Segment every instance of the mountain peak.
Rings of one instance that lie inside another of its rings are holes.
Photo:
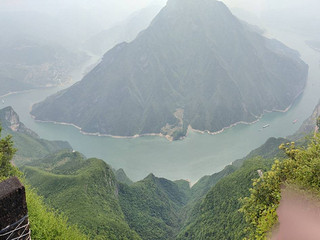
[[[188,126],[201,131],[217,132],[240,122],[254,122],[266,111],[283,110],[288,108],[305,87],[308,66],[289,48],[254,32],[232,15],[224,3],[213,0],[169,0],[166,7],[161,10],[147,29],[140,33],[134,41],[116,46],[105,54],[102,62],[79,82],[58,95],[50,97],[33,107],[32,112],[36,119],[70,123],[79,126],[83,132],[108,134],[118,136],[131,136],[147,134],[160,134],[178,139],[186,135]]]

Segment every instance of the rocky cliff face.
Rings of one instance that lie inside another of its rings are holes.
[[[309,118],[305,120],[297,132],[292,136],[290,136],[291,139],[296,140],[301,138],[305,136],[314,132],[317,126],[317,120],[320,116],[320,101],[317,106],[315,108],[313,112]]]
[[[18,114],[15,112],[11,106],[5,108],[0,111],[0,119],[2,126],[5,126],[9,128],[14,132],[24,133],[30,135],[34,137],[38,137],[38,135],[36,133],[29,129],[21,122],[20,121]]]

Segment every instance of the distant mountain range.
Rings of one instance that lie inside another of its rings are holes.
[[[80,53],[74,48],[72,49],[62,43],[71,41],[58,26],[55,22],[55,20],[47,15],[30,11],[0,11],[0,30],[1,34],[0,45],[0,96],[13,92],[28,90],[41,87],[55,86],[70,81],[70,72],[89,58],[85,53]]]
[[[77,125],[85,132],[118,136],[130,136],[146,134],[162,134],[177,140],[186,134],[188,126],[201,131],[217,132],[236,123],[256,121],[265,111],[286,110],[303,90],[307,79],[308,67],[300,58],[298,53],[276,40],[265,38],[250,26],[239,21],[222,2],[211,0],[169,0],[167,4],[153,20],[150,26],[139,34],[134,41],[117,45],[105,54],[102,62],[89,73],[81,81],[69,88],[60,92],[33,106],[32,113],[38,120],[62,122]]]

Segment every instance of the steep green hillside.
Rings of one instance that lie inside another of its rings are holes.
[[[315,204],[317,212],[319,208],[318,198],[319,200],[320,180],[319,174],[320,164],[320,138],[319,133],[306,148],[300,149],[296,147],[294,143],[281,146],[287,152],[287,158],[283,161],[276,161],[270,170],[263,175],[263,179],[258,178],[252,183],[251,195],[243,200],[243,205],[242,210],[245,214],[249,229],[249,239],[267,239],[269,233],[278,223],[278,215],[277,209],[283,196],[283,191],[290,189],[295,191],[295,197],[299,196],[299,204],[297,204],[297,198],[287,204],[295,204],[295,210],[300,213],[306,213],[307,208]],[[296,222],[302,215],[297,215],[293,209],[289,207],[291,216],[290,223],[288,223],[288,217],[284,218],[287,222],[283,223],[293,227],[289,230],[294,232],[296,228],[302,228],[305,236],[309,224],[303,225],[297,225]],[[314,224],[316,220],[309,209],[308,213]],[[310,239],[316,236],[306,237],[299,236],[297,239]],[[282,207],[282,211],[287,213],[286,207]],[[311,203],[316,199],[317,203]]]
[[[234,167],[236,166],[230,165],[226,167],[221,171],[210,176],[205,176],[200,179],[197,183],[192,186],[191,191],[191,200],[197,200],[200,198],[204,197],[214,185],[216,185],[219,180],[227,176],[232,173],[238,168]]]
[[[244,230],[247,225],[242,215],[238,210],[240,206],[239,198],[250,195],[249,189],[251,185],[251,179],[258,177],[257,170],[261,169],[264,170],[268,170],[273,162],[273,160],[265,160],[261,158],[247,160],[242,167],[233,173],[220,180],[209,192],[201,203],[194,222],[190,223],[179,235],[178,239],[195,239],[199,240],[210,239],[240,239],[245,236]]]
[[[80,232],[76,226],[69,225],[65,216],[61,215],[44,205],[42,200],[35,192],[35,191],[28,186],[26,186],[26,197],[31,233],[31,239],[44,239],[48,240],[63,239],[71,239],[84,240],[88,238]],[[23,182],[22,173],[15,167],[11,163],[12,158],[15,152],[11,136],[8,136],[1,138],[1,127],[0,130],[0,182],[10,177],[15,176],[20,178]]]
[[[277,138],[271,137],[261,146],[256,149],[252,150],[247,156],[242,159],[237,160],[233,162],[233,165],[238,167],[242,166],[243,162],[246,160],[257,157],[262,157],[265,159],[273,159],[276,157],[280,158],[284,158],[285,154],[279,148],[279,147],[282,143],[286,143],[290,141],[289,140],[284,138]]]
[[[62,212],[68,217],[70,222],[78,224],[85,232],[94,238],[99,239],[140,239],[138,235],[130,229],[126,222],[118,200],[118,187],[113,173],[109,166],[101,160],[95,159],[84,159],[82,155],[76,152],[61,152],[61,153],[49,156],[37,167],[29,166],[22,167],[27,180],[32,186],[37,188],[38,192],[43,196],[46,203]]]
[[[87,233],[98,232],[102,235],[112,232],[119,238],[119,231],[133,236],[130,231],[134,231],[144,240],[163,239],[176,239],[178,234],[180,239],[207,239],[203,236],[218,237],[229,237],[236,240],[241,235],[240,228],[246,226],[243,217],[237,210],[241,207],[238,198],[248,196],[251,179],[257,175],[257,169],[268,169],[273,161],[260,158],[245,160],[245,164],[240,168],[236,165],[227,166],[223,171],[201,178],[191,189],[188,181],[181,180],[172,182],[166,179],[158,178],[151,174],[141,181],[133,183],[129,180],[122,169],[115,171],[115,177],[108,166],[100,160],[94,159],[87,160],[78,152],[63,151],[29,163],[24,169],[27,179],[38,191],[49,205],[65,213],[69,218],[71,222],[78,224],[85,229]],[[278,146],[287,140],[271,138],[263,146],[249,154],[247,158],[255,157],[260,154],[271,159],[279,154]],[[118,223],[114,223],[111,219],[117,219]],[[223,231],[227,225],[229,231]],[[240,235],[233,235],[236,231]]]
[[[153,20],[150,26],[139,34],[133,42],[119,44],[105,54],[101,63],[88,74],[77,84],[50,97],[33,107],[32,113],[38,120],[65,122],[77,125],[85,132],[106,134],[120,136],[133,136],[137,134],[162,133],[176,139],[183,137],[189,125],[195,129],[214,132],[241,121],[250,122],[255,121],[266,110],[285,110],[303,90],[306,82],[308,67],[300,58],[298,53],[275,40],[266,38],[234,17],[223,3],[215,0],[169,0],[167,4]]]
[[[173,182],[166,179],[155,177],[152,173],[144,179],[130,186],[123,184],[120,185],[119,192],[120,203],[129,226],[139,234],[143,240],[168,240],[173,239],[180,229],[182,222],[180,215],[181,208],[187,203],[188,199],[184,191],[181,191],[178,185]]]
[[[289,141],[282,138],[270,138],[260,147],[252,151],[244,158],[234,162],[223,170],[210,176],[206,176],[199,180],[191,189],[192,197],[185,209],[186,217],[186,221],[177,239],[229,239],[236,240],[240,239],[246,235],[243,230],[247,227],[243,214],[239,213],[241,205],[239,199],[250,195],[249,189],[252,179],[258,177],[257,170],[269,170],[273,162],[275,157],[284,158],[285,154],[279,149],[279,145]]]
[[[32,159],[41,158],[49,154],[66,149],[72,149],[69,143],[62,141],[50,141],[42,139],[34,132],[26,127],[23,123],[20,122],[19,117],[15,111],[11,107],[7,107],[0,110],[0,120],[2,128],[2,134],[5,136],[9,134],[12,135],[14,143],[14,147],[18,149],[18,150],[14,158],[14,161],[17,166],[20,166]]]
[[[133,181],[130,179],[128,177],[124,171],[123,169],[117,169],[119,170],[115,170],[114,173],[117,181],[121,183],[123,183],[129,185],[133,184]]]

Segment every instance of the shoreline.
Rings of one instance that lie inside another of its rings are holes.
[[[79,130],[80,133],[84,135],[91,136],[105,137],[109,137],[117,139],[133,139],[146,136],[152,136],[165,137],[167,140],[172,141],[173,141],[171,136],[162,134],[163,133],[152,133],[142,134],[138,134],[131,136],[120,136],[108,134],[96,133],[92,133],[83,131],[82,128],[74,124],[70,123],[60,122],[46,120],[39,120],[35,118],[35,116],[30,113],[30,116],[37,122],[46,123],[50,123],[58,125],[62,125],[71,126]]]
[[[64,83],[66,84],[60,84],[56,85],[48,86],[39,87],[25,90],[10,92],[0,96],[0,98],[2,98],[16,94],[26,93],[37,90],[42,89],[48,89],[52,88],[63,87],[67,86],[68,83]]]
[[[164,137],[169,141],[172,142],[173,140],[172,136],[168,135],[165,135],[161,133],[156,133],[138,134],[131,136],[120,136],[108,134],[103,134],[98,132],[94,133],[86,132],[82,130],[82,128],[74,124],[70,123],[61,122],[45,120],[40,120],[36,119],[34,115],[33,115],[29,112],[31,117],[37,122],[48,123],[52,123],[58,125],[65,125],[74,127],[79,130],[80,133],[84,135],[91,136],[105,137],[109,137],[117,139],[133,139],[141,137],[149,136],[153,136]],[[188,135],[190,131],[197,133],[213,135],[216,135],[222,133],[226,130],[236,126],[240,124],[249,125],[254,124],[260,121],[261,118],[267,113],[278,112],[285,113],[290,110],[290,109],[294,104],[297,99],[303,94],[305,87],[304,87],[302,91],[295,97],[293,101],[286,109],[282,110],[275,109],[270,111],[271,110],[263,110],[263,113],[259,116],[255,116],[257,119],[251,122],[240,121],[232,124],[217,131],[213,132],[211,132],[207,130],[203,130],[193,129],[191,125],[188,126],[187,131],[185,136],[180,139],[181,140],[185,139]]]

